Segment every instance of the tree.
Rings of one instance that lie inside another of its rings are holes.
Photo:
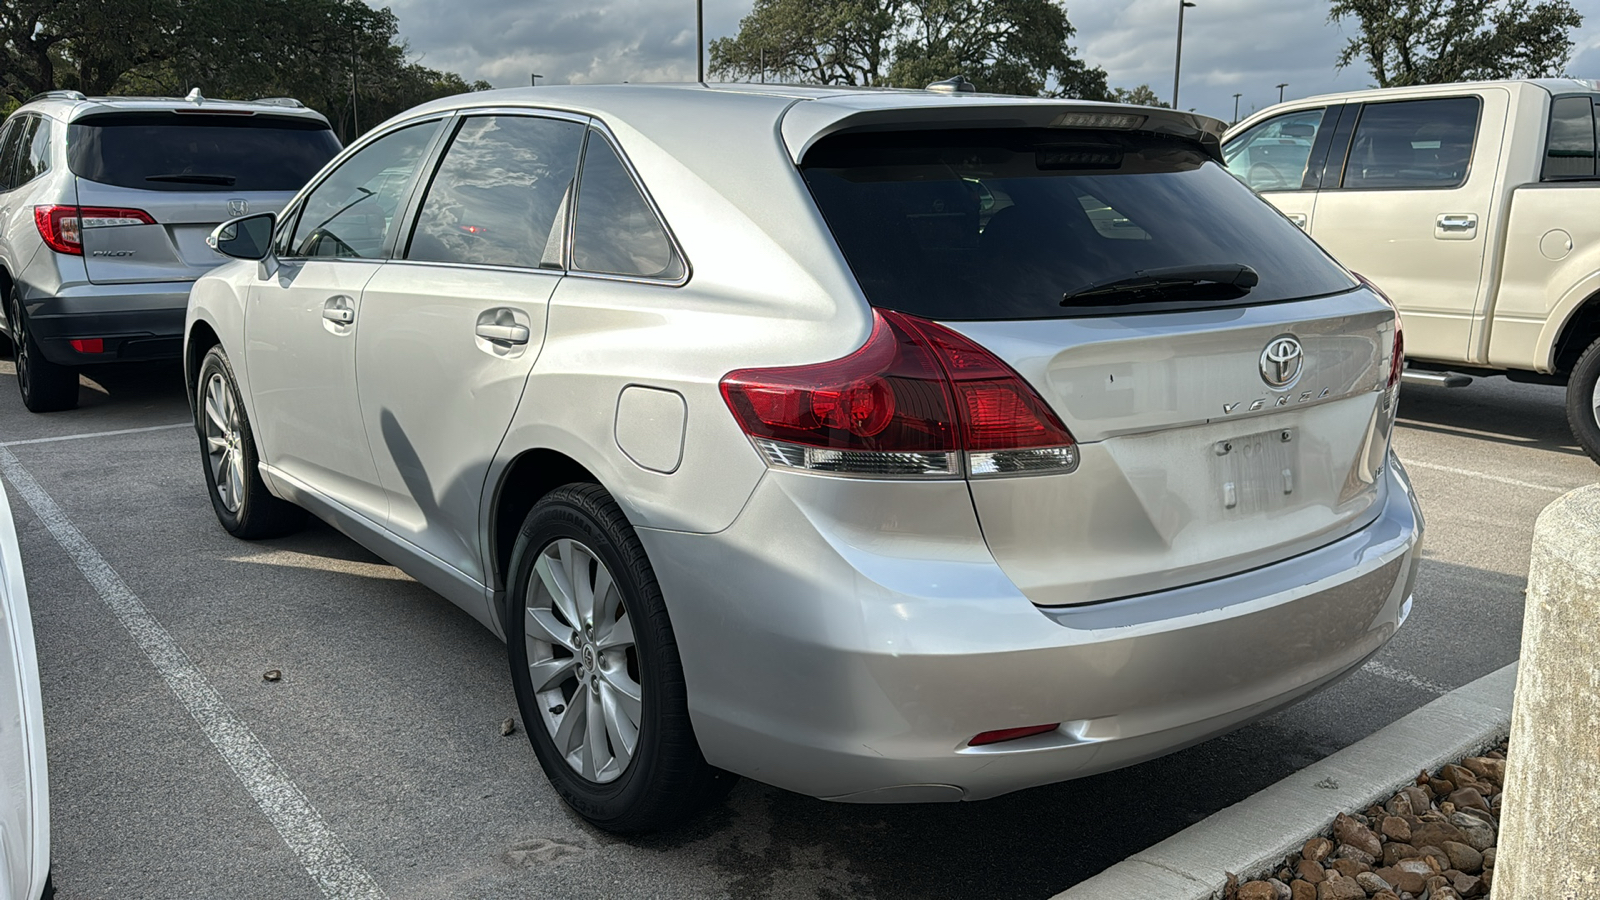
[[[738,79],[772,78],[824,84],[917,87],[961,73],[984,91],[1108,99],[1104,70],[1087,66],[1068,43],[1075,31],[1060,4],[1050,0],[758,0],[735,37],[716,39],[711,46],[711,73]]]
[[[1361,32],[1344,47],[1336,64],[1341,69],[1359,60],[1367,64],[1380,87],[1558,75],[1568,61],[1574,46],[1569,33],[1582,25],[1582,17],[1567,0],[1333,0],[1329,21],[1355,18]]]
[[[1142,84],[1134,88],[1116,88],[1111,91],[1112,99],[1117,102],[1144,106],[1170,108],[1170,104],[1161,100],[1149,84]]]

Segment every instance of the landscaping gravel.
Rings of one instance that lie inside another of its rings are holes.
[[[1359,813],[1338,815],[1326,835],[1312,838],[1269,877],[1241,883],[1230,878],[1223,900],[1466,900],[1488,896],[1493,879],[1495,848],[1505,770],[1506,744],[1496,749],[1446,766],[1432,776],[1425,771],[1381,805],[1374,805]]]

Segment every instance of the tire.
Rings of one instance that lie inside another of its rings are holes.
[[[550,492],[533,507],[519,532],[511,560],[511,589],[507,632],[512,678],[524,726],[546,776],[565,803],[598,828],[615,833],[640,833],[670,828],[722,799],[736,778],[707,764],[701,752],[689,720],[686,688],[674,634],[657,580],[634,530],[612,497],[597,484],[570,484]],[[591,598],[607,574],[616,590],[602,589],[598,605]],[[585,590],[590,598],[588,611],[578,612]],[[635,739],[631,750],[625,746],[630,729]],[[577,582],[563,573],[579,572]]]
[[[1579,358],[1571,373],[1566,390],[1566,409],[1570,429],[1580,445],[1595,463],[1600,463],[1600,407],[1600,396],[1597,392],[1597,386],[1600,382],[1600,339],[1589,346]]]
[[[75,367],[59,365],[45,358],[27,325],[20,297],[20,289],[14,286],[8,298],[7,315],[14,351],[14,359],[18,385],[25,406],[30,412],[41,413],[72,409],[78,405],[78,373]]]
[[[201,363],[195,389],[194,422],[199,440],[204,474],[213,509],[224,529],[237,538],[252,540],[281,536],[301,528],[306,518],[302,509],[269,493],[258,471],[258,457],[250,426],[227,355],[219,345],[209,350]]]

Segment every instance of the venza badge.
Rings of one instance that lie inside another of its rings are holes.
[[[234,217],[242,217],[248,213],[248,201],[245,199],[231,199],[227,202],[230,215]]]
[[[1291,386],[1301,374],[1304,355],[1302,345],[1292,336],[1280,336],[1270,341],[1260,356],[1260,374],[1266,384],[1273,388],[1282,389]]]

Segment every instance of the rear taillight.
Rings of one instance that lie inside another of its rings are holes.
[[[55,252],[73,255],[83,255],[82,229],[92,228],[156,224],[147,212],[135,209],[67,206],[54,205],[34,207],[36,224],[42,239]]]
[[[1389,366],[1386,387],[1393,388],[1399,383],[1404,367],[1404,346],[1402,322],[1398,309],[1390,298],[1370,280],[1358,273],[1352,273],[1364,286],[1387,304],[1394,312],[1392,343],[1388,360]]]
[[[1079,458],[1073,437],[1031,387],[992,353],[942,325],[891,311],[874,311],[874,328],[865,346],[844,358],[814,365],[736,370],[722,379],[721,390],[737,421],[770,465],[855,475],[942,477],[1071,472]]]

